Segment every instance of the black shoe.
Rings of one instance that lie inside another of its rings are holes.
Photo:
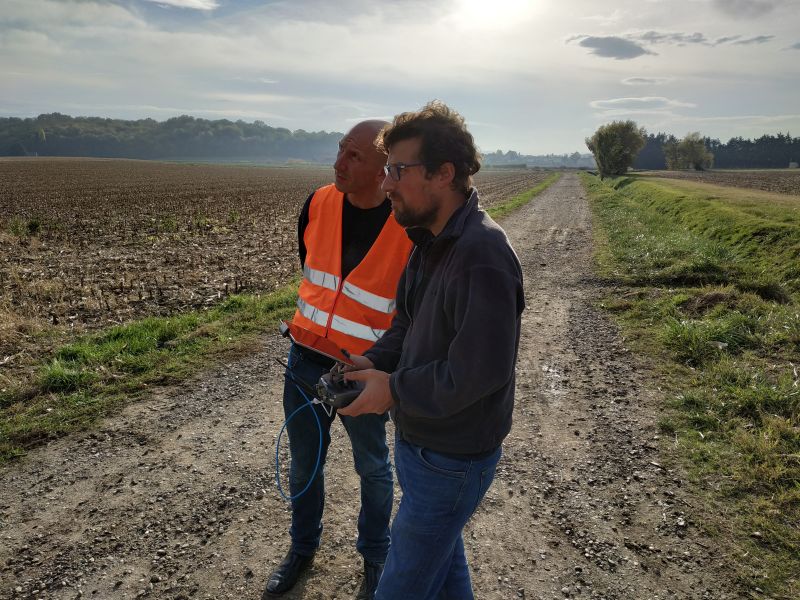
[[[373,600],[378,583],[383,571],[384,563],[374,563],[364,560],[364,578],[356,596],[356,600]]]
[[[274,570],[270,576],[261,600],[281,595],[291,589],[296,583],[299,578],[313,563],[314,556],[306,556],[300,555],[290,550],[278,567]]]

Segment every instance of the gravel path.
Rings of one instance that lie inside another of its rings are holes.
[[[662,466],[656,424],[658,397],[639,360],[628,352],[616,328],[593,306],[603,292],[591,274],[591,217],[577,176],[571,173],[503,223],[524,265],[528,308],[524,314],[514,429],[506,442],[496,481],[465,534],[477,599],[536,598],[595,598],[637,600],[704,598],[719,600],[743,597],[727,587],[722,559],[695,527],[702,514],[683,486],[683,475]],[[61,439],[0,470],[0,598],[60,598],[258,599],[270,571],[286,552],[289,512],[275,490],[273,461],[276,438],[282,419],[280,396],[283,372],[274,359],[286,354],[285,342],[276,335],[265,338],[260,349],[221,364],[180,387],[154,391],[152,399],[129,406],[91,433]],[[312,573],[285,597],[324,600],[352,598],[360,582],[361,561],[354,549],[358,503],[358,482],[342,427],[335,425],[327,470],[328,495],[323,542]]]

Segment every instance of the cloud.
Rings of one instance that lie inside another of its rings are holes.
[[[673,78],[667,77],[630,77],[622,80],[622,82],[625,85],[635,86],[640,85],[659,85],[667,83],[673,80]]]
[[[58,0],[3,0],[3,9],[0,13],[0,31],[17,28],[27,30],[46,30],[50,33],[56,33],[73,28],[83,28],[94,31],[110,28],[121,28],[134,29],[144,26],[145,22],[125,7],[111,3],[87,2],[70,2]]]
[[[800,50],[800,42],[798,42],[792,45],[787,48],[788,49]]]
[[[735,18],[747,19],[760,17],[772,11],[780,3],[774,0],[713,0],[712,4],[717,9]]]
[[[664,43],[681,45],[690,44],[701,44],[708,45],[709,41],[704,34],[698,32],[692,33],[662,33],[655,31],[649,31],[634,38],[641,41],[653,44],[657,44]]]
[[[719,45],[735,41],[741,38],[741,35],[735,35],[733,36],[728,36],[717,38],[714,43],[714,45]]]
[[[4,32],[0,31],[0,50],[4,54],[13,55],[23,53],[28,55],[28,57],[34,56],[45,57],[49,56],[53,57],[61,55],[64,51],[63,46],[50,36],[43,32],[18,29],[11,29]]]
[[[255,93],[219,92],[212,92],[204,95],[206,98],[240,104],[265,104],[279,102],[303,102],[304,98],[297,96],[292,96],[277,94]]]
[[[695,108],[695,104],[680,101],[659,96],[648,96],[646,97],[626,97],[592,101],[588,104],[597,111],[594,116],[604,119],[615,118],[648,118],[671,119],[681,118],[681,115],[674,113],[675,108]]]
[[[630,40],[614,36],[599,37],[595,36],[577,36],[567,41],[583,38],[578,44],[583,47],[589,48],[591,53],[597,56],[604,57],[613,58],[617,60],[627,60],[636,58],[643,55],[656,53],[647,50],[640,45]]]
[[[170,6],[172,7],[193,9],[205,11],[213,10],[219,7],[219,3],[215,0],[145,0],[166,7]]]
[[[590,106],[595,109],[619,111],[659,111],[679,107],[695,107],[695,104],[683,102],[663,97],[626,97],[604,100],[595,100],[590,102]]]
[[[735,45],[742,45],[761,44],[766,43],[772,40],[776,36],[770,35],[761,35],[750,38],[741,40],[734,42]]]
[[[726,44],[742,45],[761,44],[771,41],[776,36],[772,35],[759,35],[744,39],[739,35],[732,35],[720,37],[713,41],[709,40],[703,33],[660,32],[651,30],[641,34],[626,36],[630,39],[649,44],[674,44],[680,46],[684,46],[688,44],[697,44],[707,46],[716,46]]]

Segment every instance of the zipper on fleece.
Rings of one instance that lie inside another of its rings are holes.
[[[426,251],[420,249],[420,258],[419,267],[416,272],[412,286],[414,290],[415,309],[419,293],[421,289],[421,284],[424,278],[424,271],[427,255]],[[411,313],[409,301],[409,287],[407,284],[405,292],[405,310],[409,319],[409,332],[414,322],[414,318]],[[415,245],[409,258],[409,262],[419,247]]]

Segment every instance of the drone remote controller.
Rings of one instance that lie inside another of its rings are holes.
[[[323,402],[338,409],[346,407],[354,401],[364,389],[364,383],[359,381],[345,381],[344,376],[343,365],[338,363],[331,371],[322,375],[316,386],[317,397]]]

